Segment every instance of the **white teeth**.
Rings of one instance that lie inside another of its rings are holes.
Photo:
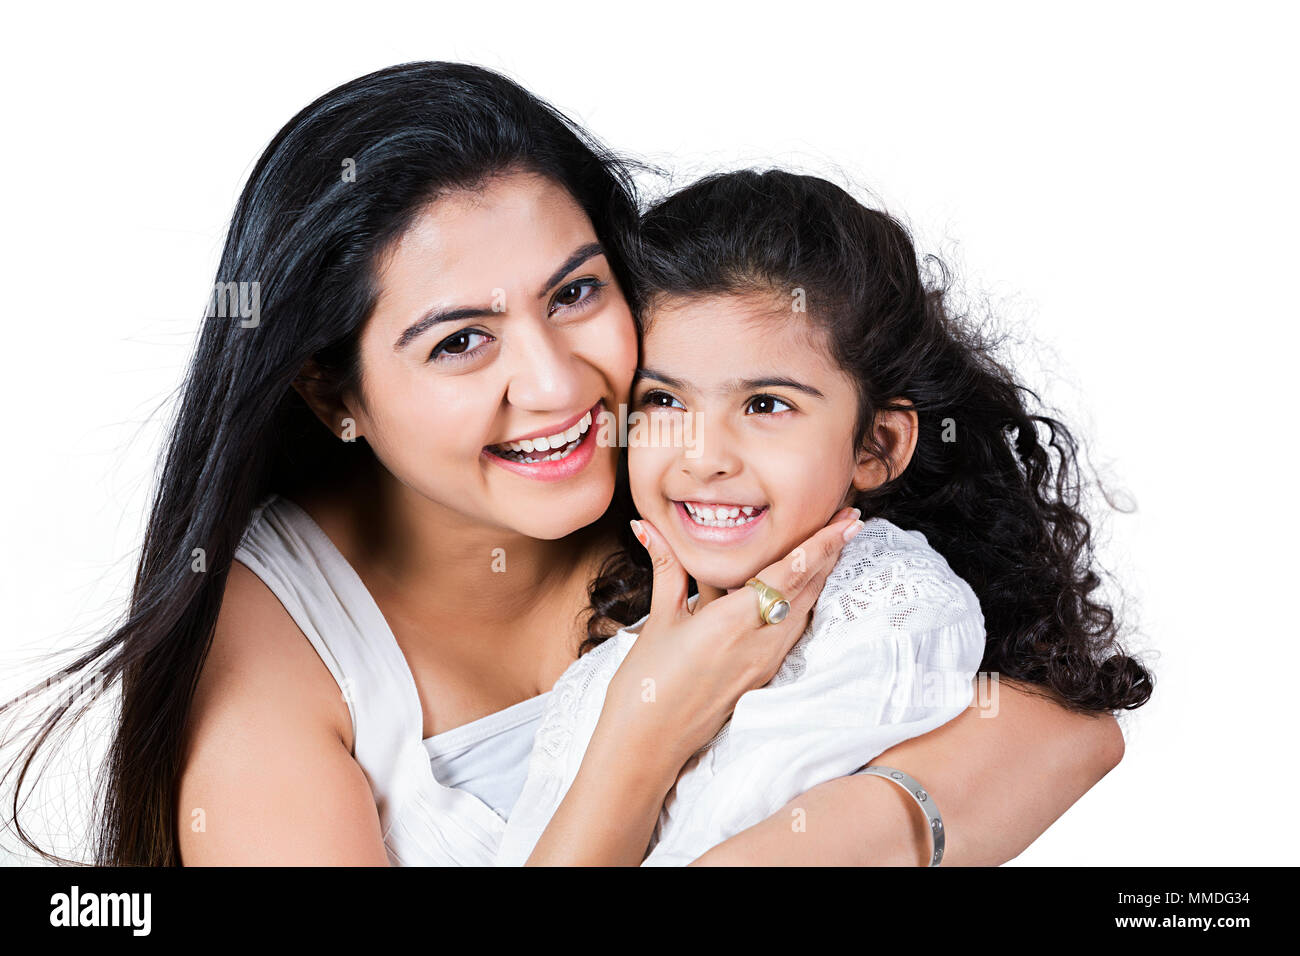
[[[549,436],[521,440],[516,442],[506,442],[499,446],[521,456],[518,460],[533,464],[538,461],[558,460],[568,456],[574,449],[565,446],[571,446],[588,431],[593,421],[593,414],[589,411],[581,420],[564,432]],[[521,457],[536,452],[547,452],[552,450],[558,454],[541,455],[536,458]]]
[[[712,527],[736,527],[757,519],[754,513],[762,510],[751,506],[721,506],[711,507],[696,503],[682,502],[685,508],[695,523]]]
[[[571,447],[567,447],[560,451],[556,451],[549,455],[527,456],[515,459],[524,463],[537,463],[547,461],[557,461],[565,459],[576,450],[576,446]]]
[[[512,451],[518,451],[525,454],[531,451],[546,451],[557,450],[576,441],[585,434],[591,426],[591,411],[566,431],[548,435],[541,438],[525,438],[519,441],[505,441],[503,446]]]

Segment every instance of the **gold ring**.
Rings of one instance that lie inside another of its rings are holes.
[[[790,609],[790,604],[780,592],[756,578],[750,578],[745,585],[752,588],[758,593],[760,618],[764,625],[775,624],[785,619]]]

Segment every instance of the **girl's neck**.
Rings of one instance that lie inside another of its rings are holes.
[[[697,610],[701,607],[735,590],[731,589],[724,590],[697,581],[698,597],[695,606]]]

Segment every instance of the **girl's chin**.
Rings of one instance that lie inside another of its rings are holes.
[[[762,570],[786,556],[782,553],[757,562],[753,554],[745,555],[743,565],[736,561],[726,561],[716,554],[702,556],[693,552],[688,543],[682,542],[680,551],[677,542],[670,542],[687,572],[697,585],[712,588],[725,594],[745,586],[749,579],[760,574]]]
[[[751,570],[740,569],[735,565],[721,566],[716,562],[694,562],[684,561],[683,566],[687,573],[696,583],[698,587],[712,589],[724,594],[745,586],[746,581],[760,572],[767,565]]]

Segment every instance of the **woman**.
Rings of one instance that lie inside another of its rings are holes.
[[[111,865],[480,862],[524,765],[469,768],[481,795],[439,782],[420,746],[462,729],[512,730],[578,653],[590,579],[619,543],[614,494],[619,451],[572,429],[624,402],[636,363],[635,303],[623,262],[637,213],[628,172],[553,111],[507,80],[471,66],[433,63],[398,66],[348,83],[307,106],[269,144],[241,195],[221,259],[217,295],[182,391],[125,623],[62,676],[93,670],[122,680],[122,709],[109,756],[97,862]],[[792,598],[788,621],[759,629],[756,621],[682,616],[627,659],[653,671],[662,689],[655,706],[609,711],[584,761],[581,782],[537,862],[638,863],[660,802],[690,753],[715,733],[740,695],[772,673],[798,634],[852,517],[841,517],[764,578]],[[1123,742],[1113,718],[1074,714],[1043,696],[1003,686],[996,720],[966,715],[879,758],[924,780],[946,816],[949,863],[996,863],[1014,856],[1119,760]],[[834,823],[835,845],[790,836],[782,813],[711,851],[701,862],[918,862],[929,856],[923,820],[887,782],[853,776],[810,790],[800,805]],[[562,459],[540,466],[519,463],[517,449],[543,435],[563,439]],[[219,307],[237,287],[253,311]]]

